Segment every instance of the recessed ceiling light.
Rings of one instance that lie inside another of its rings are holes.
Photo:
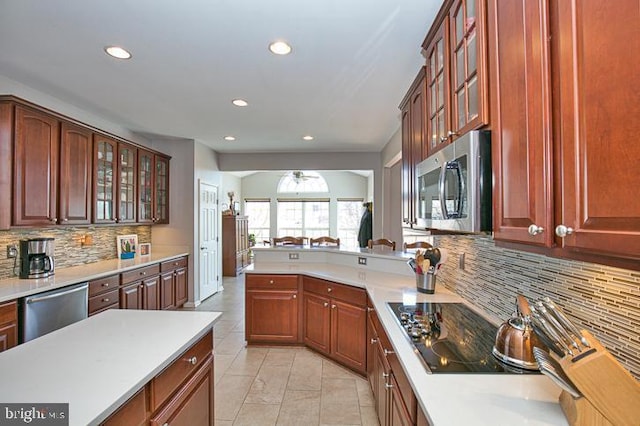
[[[224,140],[229,141],[234,141],[237,139],[233,136],[226,136],[225,135]]]
[[[120,59],[130,59],[132,56],[130,52],[121,47],[115,46],[109,46],[104,49],[106,53],[113,57]]]
[[[304,137],[303,135],[303,140],[308,141],[310,141],[314,139],[314,137],[309,135],[305,135]]]
[[[291,46],[285,42],[283,41],[276,41],[278,42],[274,42],[269,45],[269,50],[273,53],[279,55],[285,55],[289,54],[292,50]]]
[[[242,99],[236,99],[232,100],[233,105],[240,107],[244,107],[248,106],[248,102]]]

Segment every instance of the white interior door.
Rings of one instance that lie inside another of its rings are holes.
[[[201,301],[212,295],[221,289],[220,281],[218,253],[218,246],[219,242],[218,233],[218,211],[217,206],[218,194],[218,190],[217,186],[209,184],[203,182],[199,182],[199,213],[199,292]]]

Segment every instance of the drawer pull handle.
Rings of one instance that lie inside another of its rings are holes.
[[[390,350],[384,349],[384,355],[387,356],[390,354],[394,354],[395,352]]]
[[[105,302],[109,302],[110,301],[109,298],[105,298],[101,301]]]
[[[189,357],[188,361],[190,364],[195,365],[197,364],[197,358],[198,357],[194,356],[190,358]]]
[[[377,339],[373,338],[372,337],[370,341],[372,345],[373,344],[375,344],[379,341]]]

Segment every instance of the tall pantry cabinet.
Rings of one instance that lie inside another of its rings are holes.
[[[249,255],[248,228],[248,219],[246,216],[227,215],[223,216],[222,233],[223,269],[223,276],[236,276],[244,267],[248,266],[250,262]]]

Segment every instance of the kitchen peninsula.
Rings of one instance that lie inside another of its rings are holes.
[[[418,412],[423,411],[429,424],[437,426],[465,424],[486,425],[504,424],[563,425],[567,422],[558,402],[560,391],[547,377],[540,375],[504,374],[430,374],[427,370],[389,307],[387,302],[423,303],[458,303],[464,300],[438,284],[434,295],[417,293],[414,276],[406,264],[408,254],[398,252],[386,253],[357,249],[305,247],[254,248],[255,262],[247,270],[247,306],[251,291],[269,293],[268,285],[277,285],[280,279],[288,288],[282,291],[283,296],[291,294],[289,301],[299,307],[298,326],[304,328],[307,303],[301,300],[309,295],[304,286],[307,279],[324,282],[350,288],[364,290],[368,299],[367,316],[376,315],[391,345],[391,351],[397,358],[418,404]],[[492,317],[465,302],[469,307],[497,326],[499,319]],[[256,290],[251,289],[249,282],[256,282]],[[251,325],[247,316],[247,335]],[[331,298],[338,297],[334,289]],[[297,343],[307,343],[301,337]],[[361,264],[362,258],[366,258],[366,265]],[[297,284],[293,277],[299,277]],[[314,316],[314,322],[320,320]]]
[[[178,312],[129,310],[109,310],[46,335],[0,354],[0,375],[3,381],[0,398],[3,403],[69,403],[69,425],[95,425],[105,420],[124,404],[139,417],[127,417],[130,425],[132,418],[144,420],[148,417],[162,424],[176,416],[189,415],[209,416],[209,424],[213,424],[213,388],[212,325],[221,314],[216,312]]]

